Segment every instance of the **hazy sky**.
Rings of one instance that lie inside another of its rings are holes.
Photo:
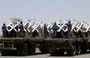
[[[6,22],[7,24],[9,21],[10,17],[14,17],[29,18],[35,18],[40,21],[49,22],[50,22],[58,20],[64,20],[62,19],[68,20],[77,19],[75,20],[84,21],[82,20],[89,22],[90,20],[90,0],[0,0],[0,23],[1,21],[0,25],[0,29],[2,24],[2,23]]]

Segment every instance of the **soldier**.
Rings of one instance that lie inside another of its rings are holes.
[[[5,28],[7,28],[5,24],[3,24],[2,29],[3,37],[7,37],[8,33],[7,29]]]
[[[57,36],[57,31],[59,28],[56,23],[55,21],[53,27],[52,25],[53,33],[53,38],[56,38]]]
[[[71,31],[72,27],[71,21],[70,21],[66,24],[68,28],[67,32],[67,36],[69,40],[70,39],[72,35]]]
[[[44,37],[47,38],[48,31],[47,30],[47,26],[48,25],[44,24]]]
[[[19,37],[24,37],[25,35],[24,29],[23,22],[20,22],[19,26],[17,27],[20,29],[19,33]]]

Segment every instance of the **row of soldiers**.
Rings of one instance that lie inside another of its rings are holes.
[[[4,37],[16,37],[17,35],[16,36],[17,32],[16,33],[15,29],[12,29],[12,24],[9,25],[11,26],[6,26],[5,22],[2,27],[3,38]],[[19,27],[19,32],[18,33],[20,34],[19,37],[23,37],[24,29],[23,22],[19,22],[21,23],[15,27],[17,31]]]
[[[10,31],[7,30],[11,29],[11,26],[8,26],[8,27],[4,24],[3,23],[2,29],[3,37],[16,37],[17,36],[17,32],[15,32],[15,29],[13,29]],[[18,35],[20,37],[24,37],[25,35],[25,29],[24,31],[25,26],[24,26],[22,21],[15,27],[17,31],[19,28]],[[58,33],[57,35],[59,29],[61,28],[56,24],[58,23],[54,22],[54,24],[52,26],[49,31],[53,30],[52,31],[52,36],[53,38],[57,38]],[[67,33],[67,37],[68,39],[72,37],[71,36],[72,32],[71,33],[72,25],[70,19],[67,24],[66,22],[65,24],[68,28]],[[49,33],[48,30],[47,24],[44,23],[44,25],[41,29],[43,28],[44,37],[47,38]]]
[[[83,23],[73,20],[75,21],[71,21],[73,22],[71,23],[70,19],[68,22],[63,22],[65,23],[59,22],[59,25],[57,22],[57,25],[55,21],[52,27],[51,26],[52,32],[52,37],[55,38],[69,38],[67,39],[74,38],[85,38],[90,37],[90,25],[88,23],[84,22]]]
[[[52,27],[51,26],[52,32],[52,36],[53,38],[57,38],[58,34],[59,36],[60,34],[61,33],[57,34],[59,29],[61,28],[56,24],[56,23],[55,21]],[[67,31],[67,35],[66,35],[68,39],[71,38],[71,33],[72,25],[70,20],[69,22],[65,24],[67,26],[68,30]],[[47,36],[46,31],[47,33],[47,27],[45,27],[47,25],[44,25],[44,31],[45,37]]]

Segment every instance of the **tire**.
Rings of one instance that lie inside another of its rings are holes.
[[[52,48],[49,49],[50,56],[55,56],[55,50]]]
[[[73,52],[72,50],[71,56],[77,55],[76,54],[76,50],[74,50]]]
[[[17,55],[21,56],[25,56],[28,55],[28,48],[29,47],[26,46],[18,48],[17,53]]]
[[[49,49],[48,49],[44,46],[41,45],[39,48],[39,49],[43,55],[44,54],[49,53]]]
[[[26,46],[25,45],[22,49],[22,55],[24,55],[24,56],[28,55],[28,47]]]
[[[3,56],[7,56],[7,52],[6,52],[3,50],[1,50],[1,55]]]
[[[6,50],[1,50],[1,55],[4,56],[10,56],[11,55],[10,51]]]
[[[49,53],[49,49],[47,48],[46,43],[45,41],[44,41],[40,43],[39,49],[43,55],[44,54]]]
[[[50,53],[50,56],[55,56],[55,53]]]
[[[36,51],[35,45],[31,45],[33,46],[29,46],[28,53],[30,55],[35,55],[35,51]]]
[[[50,56],[57,56],[64,55],[64,51],[59,49],[60,50],[55,49],[51,49],[50,51],[49,49]]]
[[[76,55],[80,55],[81,53],[81,47],[79,45],[76,50]]]
[[[83,48],[81,50],[82,55],[83,54],[87,53],[87,49]]]
[[[42,54],[45,54],[49,52],[48,49],[42,49],[40,50]]]
[[[76,49],[75,48],[73,49],[72,50],[67,52],[69,56],[73,56],[76,55]]]
[[[50,52],[50,56],[56,56],[56,51],[54,50]]]

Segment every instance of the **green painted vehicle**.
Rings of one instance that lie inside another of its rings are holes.
[[[32,38],[34,39],[24,38],[1,38],[0,41],[0,46],[1,54],[4,55],[13,55],[11,54],[16,55],[14,54],[19,55],[26,55],[35,54],[36,44],[38,44],[44,40],[40,39],[34,38],[36,39]]]
[[[5,56],[6,55],[32,55],[36,53],[36,48],[39,48],[42,54],[43,53],[47,53],[48,51],[48,50],[45,45],[45,37],[44,39],[41,35],[41,33],[40,33],[35,30],[32,35],[31,37],[30,35],[25,33],[25,37],[1,37],[0,40],[0,47],[1,55]],[[35,33],[35,34],[34,35],[34,33]]]
[[[80,37],[77,37],[75,34],[75,33],[73,34],[74,36],[72,36],[72,38],[68,39],[64,37],[61,37],[61,38],[52,38],[52,39],[46,39],[45,42],[47,42],[46,45],[48,47],[50,55],[53,56],[53,55],[62,55],[62,54],[71,55],[71,56],[83,54],[82,53],[86,53],[90,51],[90,37],[89,36],[85,37],[85,34],[81,32],[81,33],[78,33],[77,35],[79,34],[80,35]],[[60,34],[59,34],[60,35]],[[82,36],[81,36],[82,35]]]
[[[67,52],[68,55],[75,55],[77,51],[78,55],[80,52],[80,51],[79,49],[78,51],[79,47],[76,47],[82,43],[80,42],[82,41],[78,41],[75,39],[68,39],[70,40],[63,38],[55,38],[57,39],[49,40],[51,39],[46,40],[47,44],[47,47],[49,47],[49,51],[50,55],[60,55],[65,53],[63,52]],[[77,45],[77,43],[80,43],[80,44]]]

